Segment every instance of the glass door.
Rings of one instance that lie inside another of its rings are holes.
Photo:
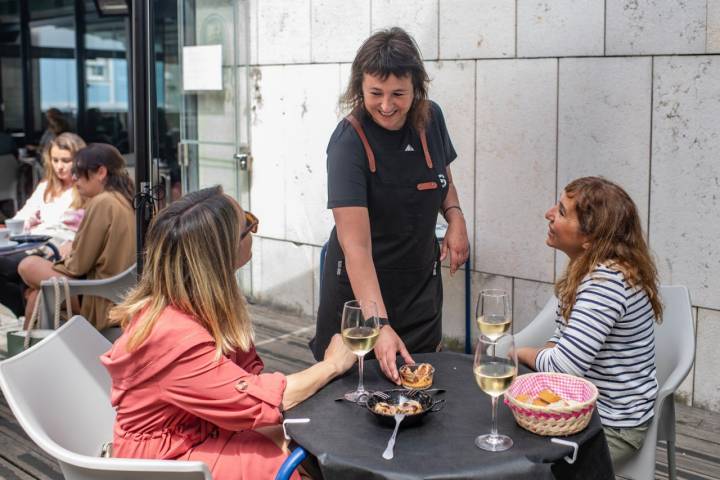
[[[251,166],[249,120],[248,62],[249,58],[249,0],[179,0],[178,22],[181,51],[179,56],[182,82],[182,96],[180,118],[180,138],[178,152],[183,192],[191,191],[218,183],[245,208],[249,208],[249,173]]]

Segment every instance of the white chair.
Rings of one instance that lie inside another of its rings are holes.
[[[648,429],[644,444],[637,454],[625,461],[615,465],[616,473],[622,477],[638,480],[651,480],[655,478],[656,446],[659,440],[667,441],[668,471],[670,480],[676,479],[675,448],[676,437],[674,393],[689,372],[694,361],[695,349],[695,338],[690,297],[687,288],[683,286],[660,286],[660,294],[664,307],[663,322],[655,326],[656,358],[656,367],[659,390],[654,410],[655,415]]]
[[[556,312],[558,304],[557,298],[553,296],[548,301],[541,311],[537,315],[524,329],[514,335],[515,343],[516,347],[539,347],[544,345],[552,335],[555,329]]]
[[[84,280],[68,279],[71,296],[81,295],[98,296],[107,299],[116,304],[120,303],[129,290],[137,284],[136,264],[116,276],[105,279],[97,280]],[[55,300],[55,296],[51,280],[41,282],[44,299],[44,310],[41,314],[38,328],[45,329],[52,329]],[[102,332],[109,340],[114,341],[119,335],[120,329],[116,327],[111,327]],[[61,304],[65,300],[61,297]]]
[[[14,209],[14,212],[17,212],[17,192],[18,184],[19,162],[13,154],[9,153],[0,155],[0,172],[3,172],[0,176],[0,201],[7,200],[12,200]]]
[[[675,450],[675,416],[674,393],[688,373],[694,361],[695,347],[695,338],[690,298],[687,288],[683,286],[661,286],[659,293],[664,305],[663,323],[655,325],[656,361],[657,378],[659,389],[654,409],[655,415],[648,429],[643,447],[632,457],[614,466],[616,473],[622,477],[638,480],[651,480],[655,478],[656,451],[657,441],[662,440],[667,442],[668,469],[670,480],[676,479]],[[555,311],[558,299],[552,298],[532,322],[515,336],[517,346],[542,346],[550,337],[554,330]]]
[[[111,379],[98,357],[109,349],[112,344],[81,316],[74,317],[36,346],[0,363],[0,388],[19,423],[31,439],[48,454],[57,460],[66,480],[137,480],[146,479],[169,480],[212,480],[207,465],[201,462],[99,458],[104,443],[111,441],[115,414],[110,402]]]

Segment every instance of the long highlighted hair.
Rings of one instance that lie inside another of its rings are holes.
[[[253,334],[244,299],[235,277],[240,251],[240,232],[244,225],[244,215],[237,203],[224,194],[220,185],[187,194],[164,209],[154,218],[148,230],[143,274],[138,285],[123,303],[112,309],[109,315],[112,322],[118,322],[124,330],[136,319],[137,323],[127,345],[129,351],[137,349],[148,337],[165,308],[171,306],[194,318],[213,336],[217,347],[217,358],[237,350],[247,351],[252,347]]]
[[[642,232],[641,224],[635,203],[621,187],[601,177],[583,177],[573,181],[565,187],[565,195],[574,200],[581,233],[587,237],[589,247],[581,254],[570,262],[562,278],[556,283],[555,292],[562,306],[562,315],[567,322],[575,302],[578,288],[585,276],[594,270],[597,264],[604,263],[621,270],[630,286],[642,288],[647,294],[657,321],[661,321],[663,307],[658,294],[658,277],[657,270]]]
[[[53,148],[67,151],[71,153],[73,163],[74,165],[77,152],[87,145],[81,137],[73,133],[65,132],[54,138],[49,144],[42,154],[45,174],[47,185],[43,194],[44,201],[48,202],[60,196],[64,191],[62,183],[55,173],[52,164],[52,158],[51,154]],[[72,186],[73,196],[73,200],[71,204],[71,208],[76,209],[81,207],[83,202],[75,186]]]

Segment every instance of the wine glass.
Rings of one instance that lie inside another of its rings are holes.
[[[480,333],[492,340],[495,340],[506,333],[511,332],[512,320],[511,310],[509,296],[506,291],[497,289],[490,289],[481,291],[478,297],[476,309],[476,320]]]
[[[503,451],[509,449],[513,444],[512,438],[497,433],[497,409],[498,397],[507,391],[517,374],[517,359],[514,346],[514,340],[512,335],[503,335],[494,340],[481,334],[476,347],[473,368],[475,379],[480,389],[492,397],[492,416],[491,433],[478,436],[475,440],[475,445],[479,448],[490,451]]]
[[[357,390],[344,394],[346,400],[357,402],[368,396],[368,392],[364,389],[363,382],[364,356],[373,349],[380,333],[377,304],[370,300],[353,300],[345,303],[343,308],[341,324],[341,334],[345,345],[359,357],[359,378]]]

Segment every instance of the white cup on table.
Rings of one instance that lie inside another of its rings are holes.
[[[24,225],[25,222],[24,219],[6,219],[5,224],[10,233],[11,236],[15,235],[19,235],[23,233]]]

